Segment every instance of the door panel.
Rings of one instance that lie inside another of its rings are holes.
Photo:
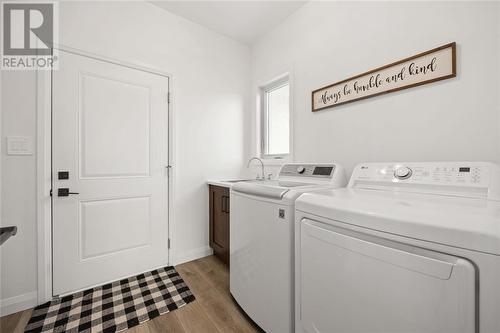
[[[210,185],[210,190],[210,245],[214,251],[215,255],[219,257],[224,263],[229,264],[229,208],[230,204],[229,197],[229,188]]]
[[[100,77],[93,74],[85,73],[80,76],[80,131],[81,135],[80,146],[81,174],[82,178],[103,177],[148,176],[149,174],[150,98],[151,92],[149,87],[139,85],[121,81],[121,79]]]
[[[93,201],[86,201],[80,202],[80,228],[81,260],[90,259],[102,255],[117,253],[123,250],[129,250],[150,244],[151,229],[150,212],[150,197],[139,197],[137,198],[128,198],[112,199]],[[109,234],[101,232],[104,230],[113,230],[113,237],[109,237]]]
[[[222,222],[224,218],[223,199],[223,193],[221,189],[216,189],[214,192],[213,200],[214,207],[213,211],[214,217],[215,222],[213,226],[213,242],[222,248],[224,246],[224,242],[222,238]]]
[[[324,332],[419,333],[423,332],[432,333],[452,332],[473,333],[476,327],[476,317],[475,304],[476,300],[475,269],[473,264],[463,259],[349,231],[310,220],[305,219],[300,222],[300,293],[299,322],[305,332]]]
[[[55,295],[64,294],[123,278],[168,264],[168,175],[166,167],[168,163],[168,78],[99,60],[61,51],[59,70],[53,72],[52,97],[53,141],[52,146],[53,166],[53,263],[54,281],[53,291]],[[57,196],[59,188],[67,188],[76,195]],[[60,181],[57,177],[59,171],[69,171],[69,179]]]

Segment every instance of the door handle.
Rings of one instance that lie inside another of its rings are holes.
[[[76,192],[71,192],[70,193],[69,188],[59,188],[58,191],[58,197],[66,197],[70,195],[70,194],[74,195],[78,195],[80,193]]]

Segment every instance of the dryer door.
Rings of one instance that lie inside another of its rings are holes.
[[[467,260],[406,245],[332,226],[304,218],[300,225],[301,230],[299,255],[300,267],[299,287],[300,298],[298,323],[303,331],[312,333],[323,332],[417,333],[468,332],[473,333],[476,329],[475,267]]]

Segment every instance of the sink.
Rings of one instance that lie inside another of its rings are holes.
[[[261,179],[239,179],[237,180],[223,180],[223,182],[231,183],[244,182],[248,182],[257,181]]]

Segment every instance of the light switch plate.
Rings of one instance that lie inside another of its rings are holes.
[[[33,153],[32,142],[32,138],[27,136],[8,136],[7,139],[7,154],[10,155],[32,155]]]

